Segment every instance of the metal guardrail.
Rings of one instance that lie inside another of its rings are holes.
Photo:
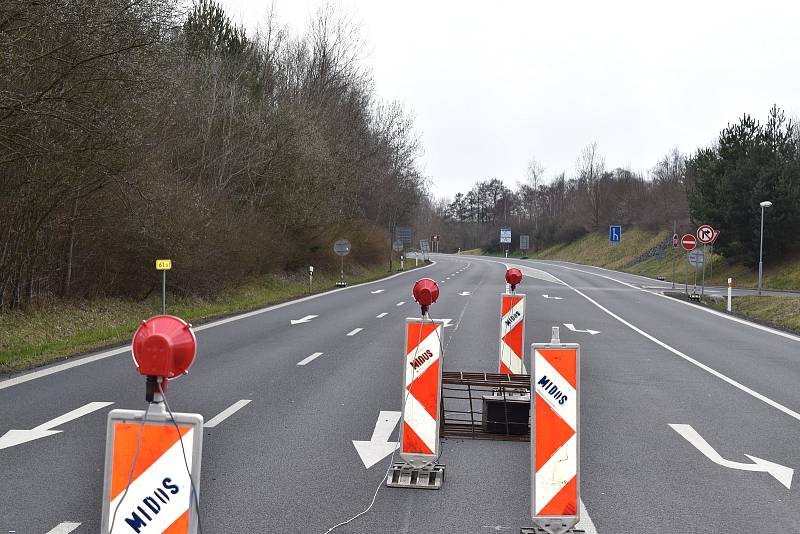
[[[530,441],[530,376],[472,372],[442,372],[442,423],[440,433],[442,437],[452,437],[520,441]]]

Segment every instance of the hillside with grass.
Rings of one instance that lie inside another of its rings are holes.
[[[530,257],[567,261],[628,272],[654,278],[663,277],[667,281],[672,281],[674,262],[676,283],[683,283],[685,274],[685,252],[682,248],[671,249],[671,232],[649,232],[634,228],[624,231],[621,243],[613,244],[608,241],[608,235],[604,233],[591,233],[571,243],[558,245],[541,250]],[[776,259],[771,257],[765,249],[763,287],[775,289],[800,289],[800,256],[785,257]],[[733,277],[736,287],[757,287],[758,272],[741,264],[732,262],[713,252],[713,260],[708,263],[705,276],[707,285],[726,285],[728,277]],[[690,284],[694,278],[693,267],[689,267]],[[517,251],[513,256],[521,257]],[[701,276],[698,272],[698,283]]]

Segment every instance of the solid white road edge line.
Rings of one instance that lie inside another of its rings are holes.
[[[339,292],[377,283],[381,283],[391,279],[434,266],[438,263],[432,260],[429,265],[402,272],[380,279],[331,290],[326,292],[308,296],[260,309],[229,317],[193,328],[195,332],[247,318],[285,307]],[[76,367],[84,365],[130,351],[130,346],[124,346],[97,354],[73,360],[36,371],[0,381],[0,390],[17,385]]]
[[[302,360],[295,365],[300,366],[304,366],[306,365],[317,358],[324,354],[321,352],[315,352]]]
[[[249,399],[243,399],[236,402],[232,405],[224,410],[204,424],[204,428],[213,428],[215,427],[252,401]]]
[[[355,329],[351,331],[346,335],[349,336],[353,336],[357,334],[364,329],[362,328],[355,328]]]
[[[580,521],[576,524],[576,528],[585,530],[585,534],[599,534],[584,504],[583,499],[580,499]]]
[[[79,527],[82,523],[72,522],[62,522],[54,528],[45,534],[67,534],[73,531]]]

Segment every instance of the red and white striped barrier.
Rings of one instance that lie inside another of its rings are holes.
[[[174,413],[175,425],[168,415],[152,410],[142,426],[143,411],[127,410],[114,410],[109,413],[108,422],[102,517],[102,533],[176,533],[187,534],[196,532],[197,524],[196,495],[192,494],[192,479],[196,491],[199,487],[203,418],[197,414]]]
[[[406,331],[403,399],[402,424],[400,432],[400,456],[409,465],[415,468],[425,467],[435,462],[439,455],[439,435],[442,373],[442,340],[443,321],[425,318],[409,318],[406,322]]]
[[[525,310],[525,294],[503,293],[501,297],[500,332],[499,339],[499,374],[526,374],[524,362],[524,332]]]
[[[532,490],[531,509],[533,521],[542,528],[554,534],[565,532],[579,521],[580,419],[579,415],[580,349],[579,344],[563,344],[559,342],[557,328],[553,328],[553,341],[546,344],[533,344],[531,348],[533,372],[531,378],[533,390],[531,455],[532,469]]]

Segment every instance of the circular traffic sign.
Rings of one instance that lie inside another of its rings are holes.
[[[700,243],[705,244],[710,244],[715,240],[716,234],[715,230],[710,226],[705,224],[698,227],[697,232],[697,238]]]
[[[694,235],[690,234],[685,234],[681,240],[681,244],[684,249],[688,251],[695,249],[697,245],[696,240]]]
[[[403,244],[402,240],[399,240],[399,239],[394,241],[393,246],[393,250],[396,252],[401,252],[403,249]]]
[[[348,255],[351,249],[351,243],[347,239],[342,239],[334,242],[334,252],[340,256],[344,256]]]

